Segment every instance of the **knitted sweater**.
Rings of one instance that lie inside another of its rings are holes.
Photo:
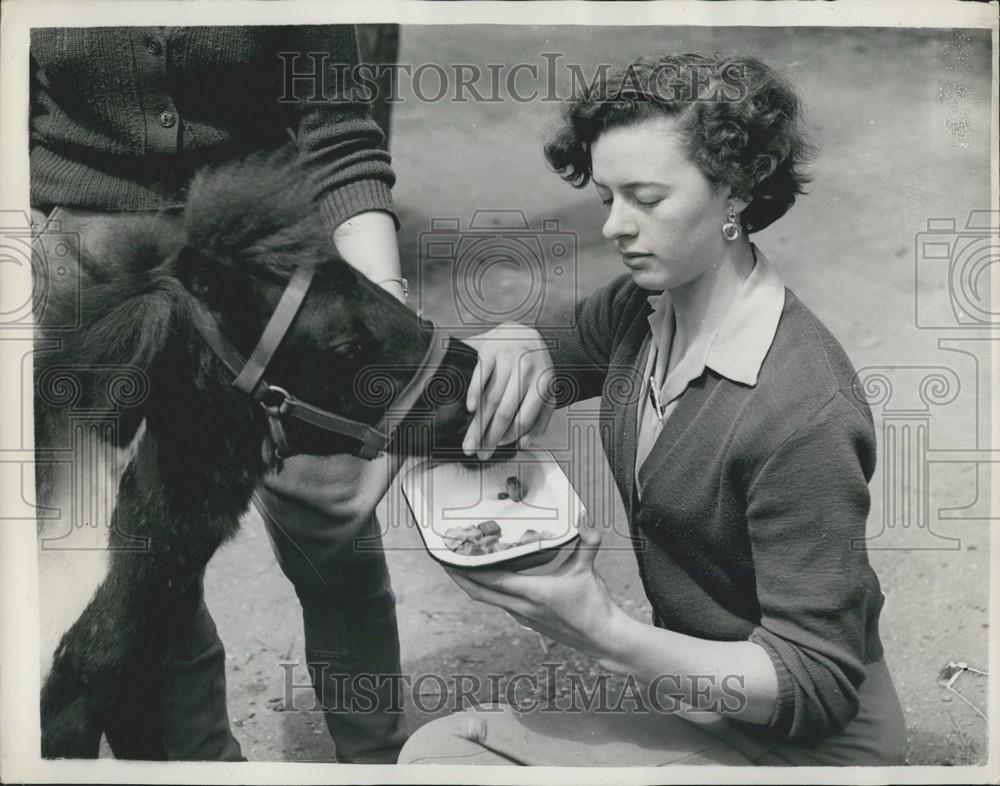
[[[394,179],[388,154],[378,148],[382,133],[371,119],[368,104],[359,98],[349,75],[359,55],[353,25],[323,26],[143,28],[37,28],[31,34],[31,82],[30,159],[32,204],[43,207],[57,205],[102,211],[129,211],[175,206],[183,201],[185,189],[196,168],[255,152],[275,149],[295,138],[324,216],[333,226],[368,209],[392,212],[391,189]],[[313,71],[321,60],[322,79],[289,78]]]
[[[867,484],[875,467],[875,440],[869,407],[852,391],[854,370],[838,342],[788,289],[774,340],[753,386],[731,381],[709,368],[685,390],[638,475],[643,489],[641,502],[635,493],[636,417],[642,362],[650,340],[648,292],[635,286],[626,274],[576,305],[574,327],[541,331],[552,348],[561,404],[602,395],[602,415],[613,427],[601,430],[609,463],[626,506],[641,577],[654,611],[654,624],[695,637],[723,641],[750,640],[761,645],[773,661],[778,677],[778,700],[766,730],[779,739],[819,738],[841,730],[858,711],[858,688],[865,678],[865,666],[883,656],[877,621],[884,600],[864,547],[869,500]]]

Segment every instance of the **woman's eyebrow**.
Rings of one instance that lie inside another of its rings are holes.
[[[634,189],[642,187],[655,187],[668,188],[667,184],[657,181],[631,181],[621,185],[620,189]],[[595,186],[602,188],[608,188],[608,186],[591,177],[591,180]]]

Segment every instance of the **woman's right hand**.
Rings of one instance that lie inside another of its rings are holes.
[[[606,667],[616,663],[615,645],[619,642],[617,632],[628,617],[611,596],[604,580],[595,569],[594,563],[601,544],[601,534],[596,524],[584,512],[578,523],[579,536],[570,555],[554,572],[545,575],[521,573],[507,569],[502,565],[471,568],[444,567],[452,580],[474,600],[496,606],[507,612],[519,623],[553,640],[580,651],[597,660]]]
[[[474,414],[463,441],[463,451],[468,455],[477,454],[480,459],[487,459],[498,446],[516,441],[521,448],[529,447],[533,439],[545,432],[555,407],[551,391],[553,373],[551,357],[547,345],[536,329],[509,321],[480,335],[463,340],[478,351],[478,362],[469,385],[466,404],[468,410]]]

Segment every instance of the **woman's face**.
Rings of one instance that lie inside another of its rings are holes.
[[[602,230],[605,237],[614,242],[635,284],[649,290],[674,289],[696,281],[708,270],[721,262],[727,250],[721,227],[726,220],[730,203],[739,213],[745,206],[744,202],[729,198],[729,189],[725,187],[716,190],[687,156],[673,118],[649,118],[637,125],[606,130],[591,144],[592,179],[608,215]]]

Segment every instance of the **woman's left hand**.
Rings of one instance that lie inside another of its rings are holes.
[[[611,631],[618,617],[624,613],[611,598],[604,581],[594,569],[594,562],[601,540],[600,533],[584,514],[579,523],[580,537],[568,559],[551,575],[527,575],[504,570],[483,568],[471,569],[447,568],[449,575],[472,599],[500,607],[521,624],[530,627],[544,635],[600,660],[606,655],[607,645],[613,641]]]

